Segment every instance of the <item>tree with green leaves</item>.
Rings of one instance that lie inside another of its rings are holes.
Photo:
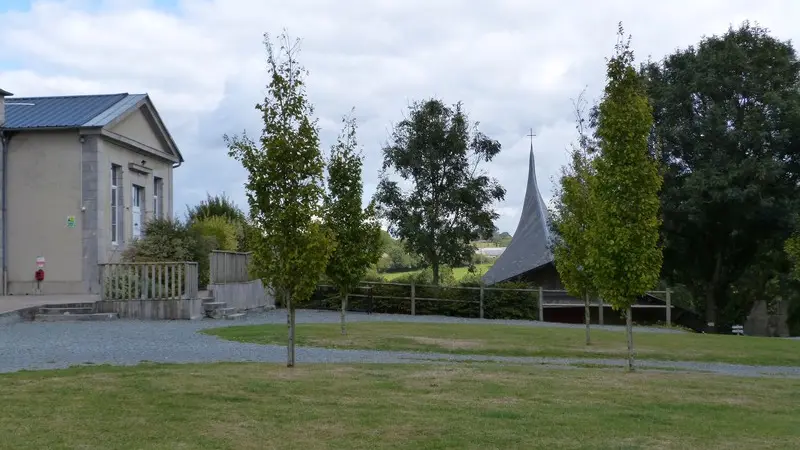
[[[351,116],[343,118],[344,128],[335,145],[332,146],[330,158],[328,162],[328,192],[325,203],[325,224],[336,233],[336,247],[328,263],[326,274],[338,290],[341,300],[340,318],[342,335],[346,335],[346,313],[348,297],[364,277],[369,267],[377,262],[382,252],[382,241],[381,230],[373,203],[369,204],[366,209],[362,208],[363,185],[362,180],[363,157],[357,146],[355,118]]]
[[[410,115],[394,127],[390,141],[383,151],[384,158],[383,169],[375,197],[380,215],[389,222],[389,232],[403,240],[410,254],[418,254],[432,271],[433,283],[438,284],[442,265],[454,267],[471,263],[475,248],[472,241],[491,238],[495,230],[493,222],[499,217],[492,207],[494,202],[504,200],[505,189],[495,180],[480,170],[480,162],[489,162],[501,151],[501,145],[477,130],[477,124],[471,124],[460,102],[449,108],[441,100],[431,99],[424,102],[417,102],[410,107]],[[413,185],[406,193],[397,181],[391,179],[389,169]]]
[[[794,229],[795,199],[800,198],[800,66],[793,44],[769,36],[768,30],[746,23],[721,35],[703,38],[697,45],[678,50],[661,61],[648,63],[643,69],[654,111],[654,130],[650,146],[665,164],[664,188],[661,196],[663,216],[664,275],[671,283],[687,285],[696,299],[703,299],[708,331],[743,320],[755,298],[732,286],[747,284],[757,285],[761,296],[769,276],[751,278],[752,273],[768,274],[757,267],[770,260],[778,264],[771,271],[780,271],[784,264],[777,258],[762,256],[778,253]]]
[[[288,337],[287,365],[292,368],[295,363],[295,301],[303,301],[310,297],[326,267],[335,245],[334,236],[320,220],[324,215],[324,160],[320,150],[317,123],[312,117],[314,112],[306,94],[304,77],[307,73],[295,58],[299,48],[299,40],[291,41],[285,32],[279,37],[280,49],[276,52],[267,34],[264,39],[270,80],[265,98],[256,108],[261,112],[264,123],[260,138],[257,142],[246,136],[224,136],[230,155],[240,161],[248,172],[245,188],[250,210],[250,221],[253,228],[249,238],[253,254],[253,270],[287,307]]]
[[[204,221],[210,221],[211,227],[220,233],[221,228],[229,228],[223,225],[223,221],[235,227],[236,239],[236,247],[229,250],[247,251],[246,239],[248,223],[246,214],[226,194],[214,195],[207,193],[207,198],[198,204],[191,207],[187,205],[187,223],[194,224]],[[219,248],[228,249],[227,240],[226,245]]]
[[[583,92],[575,102],[576,124],[579,139],[577,144],[573,144],[570,150],[570,161],[562,170],[561,180],[554,193],[554,204],[551,223],[554,233],[553,251],[555,262],[560,278],[569,294],[584,299],[585,315],[585,331],[586,345],[591,345],[590,326],[590,299],[596,292],[592,275],[588,262],[591,243],[588,232],[594,214],[590,190],[590,180],[594,173],[591,159],[592,141],[586,132],[585,101]]]
[[[588,229],[589,267],[600,298],[610,303],[614,309],[625,311],[628,351],[628,370],[634,370],[634,360],[632,326],[632,306],[638,298],[658,283],[662,260],[662,251],[659,245],[659,191],[663,180],[658,164],[649,151],[648,140],[652,125],[652,112],[641,77],[633,67],[634,56],[630,46],[630,38],[625,38],[620,23],[615,55],[607,62],[607,82],[602,100],[597,108],[597,124],[595,132],[599,153],[593,160],[595,173],[589,180],[593,218]]]

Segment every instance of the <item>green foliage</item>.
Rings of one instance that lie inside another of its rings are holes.
[[[641,295],[658,284],[663,252],[658,245],[660,223],[658,194],[662,181],[657,163],[648,151],[648,138],[652,124],[652,113],[641,79],[633,67],[633,54],[620,26],[616,55],[608,61],[607,82],[602,101],[599,105],[595,134],[600,152],[593,161],[595,173],[589,180],[593,218],[588,231],[589,266],[598,294],[618,310],[625,310]]]
[[[439,283],[439,270],[442,265],[456,266],[470,262],[474,251],[473,241],[490,238],[495,230],[493,222],[498,216],[492,208],[493,202],[504,199],[505,191],[497,181],[478,170],[480,163],[490,161],[501,151],[500,143],[475,130],[459,103],[450,108],[437,99],[411,105],[409,118],[403,120],[395,127],[388,146],[383,149],[384,160],[383,171],[376,193],[380,214],[390,223],[389,232],[403,240],[410,253],[420,255],[427,266],[432,267],[434,283]],[[388,169],[413,185],[410,191],[404,192],[397,181],[390,180]]]
[[[230,155],[240,161],[249,174],[245,186],[253,230],[248,233],[248,242],[253,252],[252,264],[256,275],[277,292],[279,297],[288,299],[290,310],[294,308],[294,302],[306,299],[314,292],[320,275],[324,272],[335,244],[331,231],[322,225],[324,189],[323,183],[324,161],[320,150],[316,119],[312,119],[313,109],[307,98],[304,79],[307,72],[300,66],[295,57],[299,43],[290,41],[285,33],[280,38],[279,55],[275,52],[269,38],[265,34],[265,42],[270,80],[264,100],[256,107],[262,114],[264,126],[257,142],[245,135],[234,137],[224,136]]]
[[[198,263],[199,279],[199,286],[207,286],[209,274],[209,253],[218,246],[215,237],[206,235],[196,228],[178,220],[158,218],[152,220],[145,225],[142,237],[132,242],[122,254],[122,261],[127,262],[182,262],[186,261]]]
[[[594,174],[594,170],[590,156],[590,140],[585,131],[584,104],[583,93],[576,102],[576,127],[579,134],[579,143],[572,146],[570,154],[571,162],[563,168],[559,186],[555,189],[553,213],[551,217],[554,239],[553,253],[556,267],[566,290],[575,297],[583,299],[588,295],[596,295],[591,269],[588,264],[591,244],[589,230],[594,214],[590,189],[590,181]]]
[[[233,222],[243,222],[246,217],[245,213],[224,193],[213,196],[207,192],[207,199],[192,207],[187,206],[187,221],[192,222],[211,217],[224,217]]]
[[[240,223],[237,223],[223,216],[209,216],[198,219],[191,224],[191,227],[204,236],[211,237],[215,240],[215,250],[236,251],[238,247],[242,232]]]
[[[237,242],[236,247],[230,250],[247,251],[246,236],[249,225],[246,214],[228,197],[224,194],[213,196],[207,192],[207,199],[192,207],[187,206],[187,222],[191,224],[214,217],[221,217],[225,219],[236,227]]]
[[[707,321],[722,324],[746,315],[755,299],[741,299],[730,286],[759,285],[759,299],[765,292],[765,279],[753,280],[751,275],[761,270],[756,266],[770,260],[778,265],[767,269],[772,272],[783,270],[779,259],[763,256],[781,249],[793,230],[800,171],[800,64],[791,43],[770,37],[767,30],[745,24],[722,35],[704,38],[695,46],[679,50],[657,63],[652,62],[644,67],[655,120],[650,145],[666,165],[662,196],[664,257],[664,276],[673,284],[685,284],[703,303]]]
[[[420,258],[409,253],[402,241],[392,238],[390,234],[385,230],[381,230],[381,239],[383,252],[377,263],[377,268],[379,272],[392,272],[414,270],[422,267],[422,262]]]
[[[377,262],[380,256],[382,240],[381,231],[376,215],[374,205],[370,204],[366,209],[362,209],[362,195],[363,191],[362,176],[363,159],[361,153],[357,152],[356,123],[353,117],[343,118],[344,128],[336,144],[332,147],[328,168],[328,194],[325,200],[325,224],[336,233],[336,248],[332,254],[326,270],[326,275],[343,294],[351,291],[363,278],[368,268]]]

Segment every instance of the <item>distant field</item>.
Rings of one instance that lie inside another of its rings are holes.
[[[381,274],[382,277],[388,281],[391,281],[404,276],[411,274],[419,273],[421,271],[407,271],[405,272],[397,272],[391,273]],[[453,269],[453,274],[456,280],[460,280],[465,277],[468,273],[468,267],[461,267]],[[480,275],[484,274],[491,267],[493,263],[488,263],[484,264],[476,264],[476,273]]]

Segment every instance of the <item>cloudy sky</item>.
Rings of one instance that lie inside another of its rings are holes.
[[[253,106],[263,98],[266,76],[262,33],[279,34],[283,28],[304,41],[300,61],[310,70],[309,95],[316,108],[326,153],[339,130],[341,116],[355,106],[366,163],[364,176],[366,195],[373,193],[381,160],[380,150],[393,123],[401,118],[410,102],[434,96],[451,103],[463,101],[472,119],[480,121],[482,130],[502,143],[503,151],[487,169],[508,188],[507,200],[498,206],[500,230],[513,232],[518,221],[525,186],[529,128],[534,128],[539,185],[546,200],[574,133],[572,101],[586,86],[590,100],[597,98],[604,82],[604,59],[613,50],[617,21],[623,21],[638,58],[660,58],[676,49],[696,43],[704,35],[720,34],[748,19],[770,29],[779,38],[800,41],[800,2],[793,0],[675,0],[670,2],[646,0],[496,0],[492,1],[442,0],[82,0],[48,1],[0,0],[0,87],[21,96],[149,92],[187,161],[176,173],[176,214],[212,193],[224,192],[245,207],[243,168],[228,157],[222,141],[223,133],[260,132],[259,117]]]

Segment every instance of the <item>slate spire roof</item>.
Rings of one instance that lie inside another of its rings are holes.
[[[520,220],[511,242],[483,277],[484,284],[489,285],[504,281],[545,265],[554,261],[553,255],[550,249],[550,240],[549,215],[537,185],[533,146],[531,145],[527,186]]]

